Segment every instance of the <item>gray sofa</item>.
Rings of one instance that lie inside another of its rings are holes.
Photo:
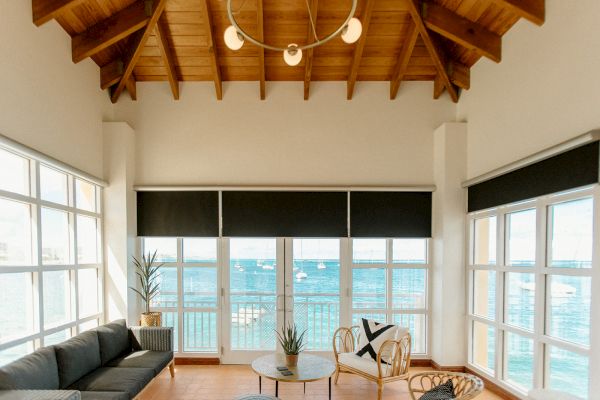
[[[119,320],[83,333],[60,344],[39,349],[33,353],[0,368],[0,400],[25,399],[46,400],[129,400],[135,398],[154,377],[168,366],[173,377],[174,375],[173,344],[173,328],[153,327],[132,327],[128,329],[124,320]]]

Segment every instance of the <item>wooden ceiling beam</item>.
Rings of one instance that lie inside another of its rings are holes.
[[[465,90],[470,90],[470,68],[465,65],[455,62],[451,63],[450,72],[449,71],[451,81],[457,86]]]
[[[409,27],[406,35],[406,39],[402,46],[400,54],[390,81],[390,99],[394,100],[396,97],[402,81],[406,72],[411,57],[419,35],[416,25],[413,22]]]
[[[526,19],[540,26],[544,24],[545,20],[545,0],[491,0],[499,5],[511,10],[513,12],[521,17]]]
[[[131,76],[130,76],[126,83],[126,88],[132,100],[137,100],[137,92],[136,81],[133,75]]]
[[[423,17],[426,27],[439,34],[468,49],[473,50],[497,63],[501,61],[501,57],[502,41],[501,36],[490,31],[483,26],[459,15],[444,7],[431,2],[425,2],[423,8]]]
[[[314,48],[312,48],[307,50],[307,54],[305,63],[304,86],[304,100],[309,100],[311,78],[312,76],[312,70],[314,54]],[[318,14],[318,0],[311,0],[310,4],[310,8],[313,20],[312,23],[309,19],[309,23],[307,37],[307,43],[313,43],[315,40],[315,35],[313,31],[313,23],[316,29]]]
[[[213,36],[214,34],[213,30],[214,28],[210,6],[208,0],[202,0],[201,3],[203,8],[202,12],[203,22],[207,29],[207,36],[209,55],[217,99],[222,100],[223,96],[222,85],[222,81],[220,67],[218,61],[217,51]]]
[[[51,20],[56,18],[73,7],[83,2],[83,0],[32,0],[32,11],[33,21],[36,26],[40,26]]]
[[[162,59],[167,71],[167,75],[173,96],[175,100],[179,100],[179,82],[175,64],[175,60],[168,41],[166,31],[160,21],[156,24],[155,32],[159,49]]]
[[[111,100],[114,104],[118,100],[125,87],[128,80],[132,75],[136,64],[149,37],[154,30],[162,13],[164,10],[167,0],[153,0],[152,9],[150,19],[144,29],[137,31],[136,34],[131,36],[129,49],[123,61],[123,75],[119,81],[119,82],[111,91]]]
[[[363,12],[361,16],[362,33],[357,43],[354,51],[353,58],[347,82],[347,99],[351,100],[353,96],[353,93],[364,48],[366,43],[367,35],[375,0],[365,0],[366,2],[363,8]]]
[[[266,95],[266,82],[265,59],[265,50],[262,46],[257,46],[259,53],[259,81],[260,99],[265,101]],[[263,0],[257,0],[257,21],[258,41],[264,41],[264,19]]]
[[[121,60],[117,60],[105,65],[100,68],[101,73],[100,80],[100,86],[102,90],[108,89],[110,87],[118,83],[120,79],[123,74],[123,63]]]
[[[77,63],[87,58],[92,56],[145,27],[149,22],[151,10],[150,3],[143,1],[137,1],[128,7],[122,10],[110,17],[96,24],[72,38],[72,54],[73,62]]]
[[[437,45],[431,36],[422,18],[421,11],[421,3],[417,0],[408,0],[409,11],[423,41],[433,61],[438,73],[439,78],[448,91],[448,92],[453,102],[458,102],[459,96],[459,91],[451,81],[448,72],[448,63],[445,55],[441,47]]]
[[[439,99],[443,93],[445,89],[444,83],[442,81],[439,76],[436,76],[433,82],[434,84],[434,90],[433,95],[434,99]]]

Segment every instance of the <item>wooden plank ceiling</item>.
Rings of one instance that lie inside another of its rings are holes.
[[[164,81],[170,85],[174,98],[179,99],[179,81],[213,81],[218,100],[223,96],[222,81],[258,81],[257,94],[263,100],[266,95],[265,81],[304,81],[304,99],[310,98],[310,81],[347,81],[347,99],[352,98],[356,84],[361,81],[390,81],[390,99],[395,99],[403,81],[434,81],[433,97],[438,98],[445,90],[454,101],[458,101],[461,89],[468,90],[470,86],[470,69],[482,56],[500,63],[502,50],[502,37],[521,17],[539,25],[544,23],[545,7],[544,0],[359,0],[356,15],[363,23],[363,35],[354,45],[345,44],[339,36],[326,44],[305,52],[301,64],[293,67],[286,65],[281,54],[246,43],[239,51],[232,51],[225,46],[223,32],[229,25],[226,0],[32,0],[33,21],[38,26],[54,18],[72,38],[73,62],[79,62],[90,57],[101,67],[101,88],[110,89],[111,101],[116,102],[125,89],[135,101],[137,81]],[[336,29],[346,17],[352,0],[233,0],[233,6],[237,11],[236,20],[246,32],[273,45],[284,47],[291,43],[303,44],[313,41],[306,4],[312,8],[318,36],[322,38]]]

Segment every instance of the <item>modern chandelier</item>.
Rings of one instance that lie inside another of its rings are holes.
[[[354,16],[357,6],[358,0],[352,0],[352,7],[345,21],[333,32],[327,36],[321,39],[318,38],[314,21],[310,7],[307,0],[305,0],[307,8],[312,31],[315,41],[309,44],[299,45],[295,43],[291,43],[285,48],[273,46],[258,40],[247,33],[240,27],[235,19],[235,15],[239,12],[232,9],[232,0],[227,0],[227,9],[229,19],[232,25],[227,28],[224,33],[225,44],[232,50],[239,50],[243,45],[246,40],[265,49],[282,52],[284,60],[289,66],[295,66],[299,64],[302,58],[303,50],[314,48],[328,42],[340,34],[343,41],[349,44],[355,43],[360,37],[362,33],[362,25],[359,19]]]

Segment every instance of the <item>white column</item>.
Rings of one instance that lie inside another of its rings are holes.
[[[104,230],[105,246],[104,250],[105,260],[105,312],[106,320],[110,321],[121,318],[127,318],[129,325],[137,324],[139,317],[140,304],[134,292],[127,287],[135,285],[136,277],[132,259],[136,252],[136,196],[133,188],[135,176],[135,141],[134,130],[125,122],[104,122],[103,126],[104,154],[104,175],[109,185],[104,191]]]
[[[466,191],[460,185],[466,179],[467,159],[467,127],[465,123],[445,123],[434,132],[434,175],[436,190],[433,195],[433,243],[432,298],[431,355],[433,360],[441,366],[466,366],[467,353],[466,348],[467,339],[466,318],[466,269],[465,256],[466,242],[465,209]]]

